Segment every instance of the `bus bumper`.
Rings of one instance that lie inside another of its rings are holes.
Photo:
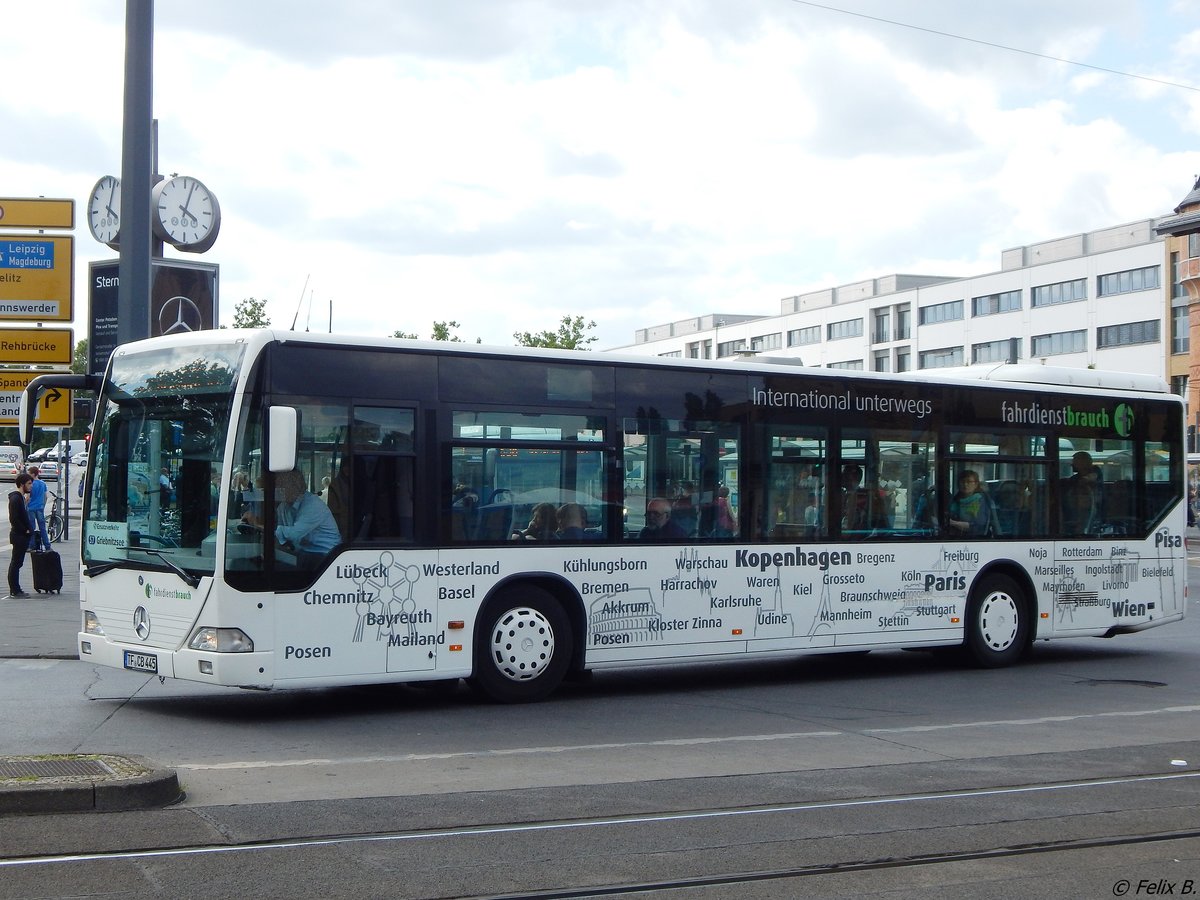
[[[137,673],[219,685],[266,689],[272,686],[269,674],[272,654],[268,652],[218,653],[185,649],[173,650],[118,643],[108,640],[105,636],[80,631],[77,635],[80,660]]]

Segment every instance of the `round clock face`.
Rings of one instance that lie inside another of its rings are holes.
[[[88,202],[88,222],[91,233],[97,241],[108,244],[117,243],[120,227],[120,217],[121,188],[119,179],[110,175],[101,178],[94,187]]]
[[[154,220],[155,231],[166,241],[180,249],[196,251],[207,249],[215,240],[220,225],[220,210],[215,196],[197,179],[187,176],[177,176],[159,183],[153,190]]]

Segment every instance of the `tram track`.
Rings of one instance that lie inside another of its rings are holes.
[[[126,864],[133,870],[155,869],[157,878],[170,884],[170,872],[195,870],[198,859],[208,857],[213,868],[251,871],[265,866],[261,854],[289,854],[289,867],[349,856],[387,866],[452,859],[470,860],[480,883],[444,883],[434,892],[422,890],[396,896],[483,898],[574,898],[729,889],[854,873],[886,872],[1071,853],[1106,853],[1146,845],[1196,841],[1200,836],[1200,814],[1191,809],[1200,772],[1189,771],[961,790],[901,793],[882,796],[561,818],[356,833],[279,836],[269,839],[239,840],[234,832],[218,827],[224,839],[171,846],[168,838],[154,848],[51,854],[0,859],[0,883],[23,871],[29,877],[53,867]],[[511,858],[540,860],[527,874],[529,883],[514,890],[497,847],[511,848]],[[582,864],[570,883],[557,881],[545,858],[553,851]],[[608,880],[601,858],[620,858],[631,877]],[[1152,820],[1161,827],[1139,829],[1135,823]],[[221,826],[220,812],[209,809],[214,825]]]

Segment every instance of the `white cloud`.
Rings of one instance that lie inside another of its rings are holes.
[[[595,318],[603,345],[628,344],[636,328],[713,311],[775,312],[783,295],[896,271],[959,274],[998,267],[1000,248],[1168,212],[1191,185],[1200,157],[1191,147],[1199,96],[973,43],[791,2],[597,0],[584,8],[566,0],[390,4],[215,0],[197,7],[158,4],[154,85],[161,171],[199,176],[219,195],[225,219],[219,241],[203,259],[221,264],[224,318],[244,296],[266,297],[273,322],[289,326],[308,277],[299,320],[324,329],[331,300],[336,331],[427,333],[432,320],[456,319],[463,337],[510,344],[512,331],[551,329],[564,314]],[[0,95],[0,127],[19,138],[0,144],[0,194],[75,196],[81,204],[96,177],[120,170],[124,5],[117,0],[65,1],[9,9],[0,47],[11,71],[46,71],[36,96]],[[1143,9],[1131,0],[967,6],[946,0],[915,4],[866,0],[855,7],[870,15],[1112,68],[1183,80],[1195,70],[1190,13]],[[92,241],[83,225],[77,270],[112,253]],[[41,50],[52,42],[60,64],[47,66]]]

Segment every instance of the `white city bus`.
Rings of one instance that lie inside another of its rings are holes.
[[[955,375],[875,376],[749,361],[723,363],[276,332],[209,331],[132,343],[115,351],[100,388],[83,504],[80,656],[95,663],[185,680],[258,689],[465,678],[497,701],[542,698],[566,677],[604,668],[894,648],[958,647],[984,667],[1010,664],[1037,639],[1125,634],[1181,619],[1185,613],[1185,459],[1181,402],[1153,377],[1029,366],[983,367]],[[524,534],[538,510],[566,516],[559,534]],[[957,485],[973,473],[976,497],[955,495]],[[318,525],[307,537],[290,522],[298,515]],[[301,477],[307,494],[286,492]]]

